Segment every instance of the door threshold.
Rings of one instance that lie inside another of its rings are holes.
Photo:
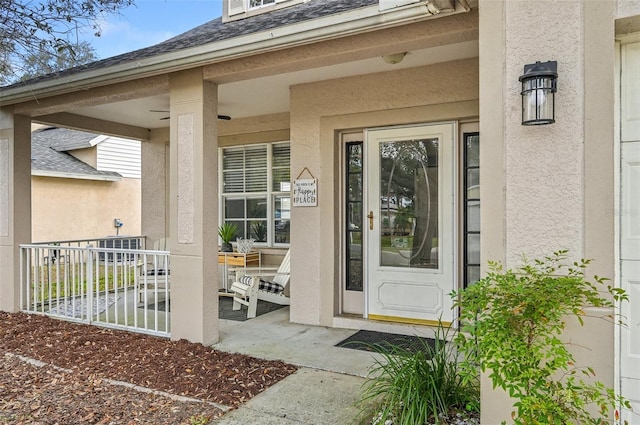
[[[342,314],[333,318],[333,327],[338,328],[360,330],[368,330],[389,333],[434,338],[436,331],[436,327],[420,324],[411,324],[365,319],[361,315],[349,314]]]

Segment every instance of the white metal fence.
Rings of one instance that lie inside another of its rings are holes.
[[[80,322],[163,336],[170,336],[170,307],[169,251],[144,250],[144,237],[121,237],[76,241],[62,241],[20,245],[20,303],[22,311],[49,315]]]

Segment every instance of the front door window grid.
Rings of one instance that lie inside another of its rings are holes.
[[[345,234],[346,249],[345,253],[346,263],[346,276],[345,278],[346,290],[355,291],[363,291],[363,174],[363,141],[346,142],[346,189],[345,228],[346,236]]]
[[[464,133],[463,138],[464,143],[463,152],[463,255],[463,286],[466,287],[474,283],[480,279],[480,212],[479,169],[480,165],[479,160],[479,133]]]

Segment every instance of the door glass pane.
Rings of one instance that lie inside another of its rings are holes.
[[[473,232],[480,233],[480,201],[467,201],[467,214],[466,218],[467,232]]]
[[[470,264],[479,265],[480,263],[480,234],[476,233],[474,234],[472,233],[467,235],[467,244],[466,248],[467,254],[467,264],[472,265]]]
[[[438,138],[411,140],[384,142],[380,144],[380,162],[381,166],[380,189],[381,198],[379,215],[380,231],[380,266],[423,268],[438,268],[438,142]]]
[[[466,167],[475,167],[479,166],[479,139],[478,135],[470,135],[465,138],[466,148]]]
[[[472,192],[474,188],[478,188],[479,186],[479,168],[469,168],[467,171],[467,189],[471,192]]]
[[[348,278],[349,286],[348,290],[357,291],[363,291],[363,284],[362,271],[363,269],[361,260],[354,259],[349,261],[347,266],[348,272]]]
[[[476,282],[480,279],[480,266],[467,266],[466,271],[466,286],[468,286]]]
[[[346,215],[345,219],[346,263],[346,271],[345,288],[349,291],[363,291],[363,267],[362,258],[363,248],[362,244],[363,234],[363,201],[363,192],[362,149],[363,143],[360,141],[346,143],[346,191]]]
[[[349,209],[347,220],[347,223],[349,231],[352,232],[356,231],[359,232],[362,230],[362,215],[363,217],[362,208],[362,203],[358,202],[351,202],[348,207]]]

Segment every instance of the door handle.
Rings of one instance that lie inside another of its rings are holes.
[[[374,219],[373,213],[371,210],[367,216],[367,217],[369,220],[369,226],[370,230],[373,230],[373,217]]]

